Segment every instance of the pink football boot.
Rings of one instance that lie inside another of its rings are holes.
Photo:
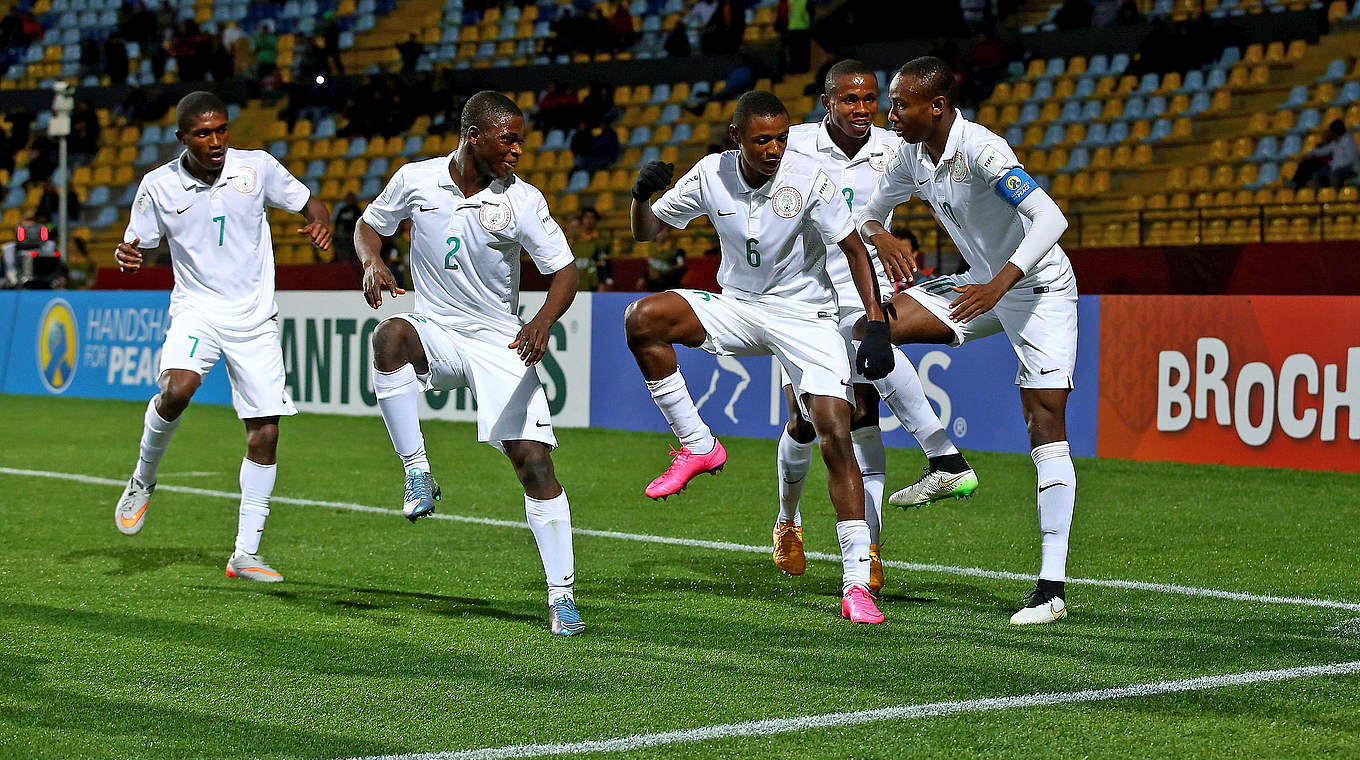
[[[884,615],[878,610],[872,597],[863,587],[854,586],[842,601],[842,617],[857,623],[875,624],[883,623],[885,619]]]
[[[727,457],[726,452],[721,443],[715,439],[714,449],[706,455],[695,455],[686,447],[677,450],[672,447],[670,454],[673,460],[670,466],[657,478],[648,485],[644,492],[647,497],[654,499],[663,499],[684,489],[692,478],[703,473],[717,473],[724,467]]]

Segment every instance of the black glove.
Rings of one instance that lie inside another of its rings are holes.
[[[651,161],[640,170],[631,191],[632,197],[640,201],[646,201],[654,194],[666,188],[670,183],[674,173],[674,164],[660,161]]]
[[[870,381],[876,381],[885,377],[894,369],[895,361],[887,322],[871,321],[867,323],[865,336],[857,351],[856,358],[856,371]]]

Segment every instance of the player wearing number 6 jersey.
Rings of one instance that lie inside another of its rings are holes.
[[[402,294],[380,256],[381,239],[396,235],[401,222],[410,220],[412,274],[415,292],[415,311],[384,320],[374,332],[373,384],[381,413],[406,474],[403,511],[412,522],[433,512],[442,494],[432,475],[418,416],[420,391],[470,387],[477,404],[478,439],[494,446],[510,459],[525,491],[525,511],[547,575],[550,626],[554,634],[575,635],[584,629],[573,595],[574,563],[568,499],[556,476],[550,452],[557,445],[544,392],[535,365],[546,353],[550,329],[572,304],[579,283],[574,257],[541,192],[514,175],[525,135],[523,114],[510,98],[485,90],[468,99],[462,111],[459,147],[451,155],[403,165],[363,214],[355,233],[355,247],[364,268],[364,298],[376,309],[381,303],[381,290]],[[553,275],[545,303],[526,324],[518,316],[520,249],[526,249],[540,272]]]
[[[914,435],[926,454],[932,470],[951,473],[952,485],[924,493],[913,507],[939,499],[969,495],[977,487],[977,479],[941,425],[909,360],[898,354],[891,374],[871,385],[861,376],[854,377],[855,408],[851,422],[853,452],[864,479],[866,520],[870,531],[870,591],[877,593],[884,581],[880,550],[881,511],[886,474],[886,456],[878,420],[880,394],[907,431]],[[822,121],[792,126],[787,149],[810,157],[838,184],[851,212],[862,209],[902,140],[890,131],[873,125],[880,97],[875,72],[861,61],[847,60],[834,64],[826,74],[822,102],[828,113]],[[790,575],[802,575],[805,567],[799,502],[811,463],[815,430],[800,410],[785,377],[784,390],[790,417],[778,445],[779,514],[773,532],[773,558],[776,566]],[[837,297],[839,328],[852,357],[852,329],[864,312],[845,256],[827,256],[826,269]],[[884,294],[892,292],[876,250],[870,247],[871,259]],[[826,248],[817,236],[804,236],[808,249]]]
[[[861,233],[883,251],[899,244],[881,223],[896,205],[915,195],[928,203],[971,267],[965,275],[933,280],[896,296],[886,306],[893,343],[941,343],[956,345],[1004,331],[1020,361],[1016,378],[1038,476],[1037,498],[1043,555],[1038,580],[1024,607],[1011,618],[1013,624],[1049,623],[1066,616],[1064,585],[1069,535],[1075,497],[1075,474],[1065,433],[1065,404],[1073,384],[1077,333],[1077,290],[1072,268],[1058,241],[1067,224],[1061,210],[1026,172],[1005,140],[961,116],[953,104],[954,75],[945,61],[927,56],[909,61],[896,73],[890,88],[890,123],[904,141],[857,220]],[[891,495],[890,504],[910,497],[915,486]]]
[[[682,444],[668,469],[644,490],[651,498],[663,498],[682,490],[693,476],[722,468],[727,454],[702,421],[680,374],[673,343],[702,348],[717,355],[774,355],[790,379],[798,403],[821,439],[843,558],[842,615],[856,622],[877,623],[884,620],[868,592],[869,530],[864,518],[863,482],[850,447],[851,367],[837,324],[836,298],[825,269],[826,249],[805,246],[804,236],[816,236],[845,255],[867,317],[882,330],[864,341],[856,363],[886,373],[892,364],[876,278],[838,184],[810,158],[785,151],[790,121],[784,105],[769,92],[753,91],[739,98],[729,132],[740,149],[705,157],[653,205],[649,196],[669,184],[672,166],[655,162],[643,168],[633,189],[632,228],[636,240],[654,240],[665,224],[681,229],[698,216],[707,215],[719,234],[722,256],[718,278],[721,295],[686,289],[646,297],[631,305],[625,315],[626,337],[655,401]],[[900,259],[885,261],[892,275],[911,278]]]
[[[269,582],[283,579],[257,556],[275,480],[279,416],[297,413],[287,393],[275,304],[274,261],[267,206],[302,213],[308,223],[297,231],[322,250],[330,247],[329,209],[266,152],[229,149],[227,107],[216,95],[200,91],[185,96],[177,106],[177,137],[186,149],[171,162],[150,172],[140,183],[124,238],[114,255],[123,272],[138,271],[145,255],[167,239],[175,278],[169,309],[171,321],[160,356],[159,392],[147,406],[137,466],[116,508],[115,525],[125,535],[136,535],[143,526],[159,463],[183,412],[200,383],[219,359],[224,360],[232,388],[233,404],[245,426],[248,450],[240,469],[241,498],[235,547],[225,575]]]

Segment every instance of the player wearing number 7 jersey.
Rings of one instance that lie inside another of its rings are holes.
[[[1004,331],[1020,361],[1016,377],[1038,477],[1037,496],[1042,548],[1038,581],[1025,606],[1010,619],[1015,624],[1051,623],[1066,616],[1064,585],[1069,536],[1075,497],[1075,475],[1065,431],[1065,405],[1074,381],[1077,332],[1077,286],[1071,266],[1058,241],[1068,223],[1060,209],[1023,167],[1005,141],[982,126],[966,120],[953,106],[953,70],[939,58],[921,57],[904,64],[890,83],[890,123],[903,141],[857,220],[860,231],[882,251],[898,244],[882,225],[894,206],[915,195],[928,203],[971,267],[967,274],[934,280],[897,295],[886,305],[893,343],[941,343],[956,345]],[[905,489],[890,496],[890,503],[900,503],[914,489]]]
[[[246,429],[247,453],[240,466],[241,497],[235,548],[226,566],[226,576],[270,582],[283,578],[259,558],[258,549],[275,481],[279,416],[297,413],[286,390],[275,299],[274,260],[267,206],[302,213],[307,223],[296,231],[322,250],[330,247],[329,209],[267,152],[229,149],[228,110],[221,98],[202,90],[185,96],[177,105],[178,139],[186,149],[173,160],[145,175],[138,189],[123,242],[114,255],[123,272],[138,271],[145,255],[167,240],[174,276],[169,312],[171,319],[160,358],[159,392],[146,407],[138,463],[116,508],[115,527],[126,536],[141,531],[161,459],[182,414],[206,373],[222,358],[231,383],[234,406]]]
[[[628,342],[652,395],[681,444],[669,468],[645,489],[646,496],[662,499],[683,489],[694,475],[721,469],[727,454],[700,417],[679,371],[673,343],[697,347],[718,355],[775,355],[790,380],[797,402],[821,439],[843,559],[842,614],[855,622],[878,623],[884,619],[869,594],[869,529],[865,520],[862,476],[851,451],[851,368],[844,342],[837,328],[837,302],[825,267],[826,248],[806,246],[804,236],[815,236],[849,260],[849,268],[868,319],[882,330],[863,341],[856,364],[886,373],[893,367],[877,280],[838,184],[810,158],[786,151],[790,128],[788,111],[775,95],[755,90],[739,98],[729,132],[740,149],[705,157],[653,205],[648,198],[669,183],[672,167],[656,162],[643,168],[634,187],[631,220],[635,239],[654,240],[666,224],[679,229],[706,214],[718,232],[722,256],[718,276],[722,294],[680,289],[643,298],[630,306],[624,319]],[[900,258],[884,261],[892,277],[911,279]]]

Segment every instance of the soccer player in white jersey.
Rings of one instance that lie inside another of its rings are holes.
[[[850,424],[853,451],[865,483],[865,516],[870,529],[870,591],[877,594],[884,582],[880,553],[881,513],[886,475],[886,455],[877,419],[880,393],[906,430],[914,435],[929,459],[929,470],[952,473],[945,485],[926,492],[915,506],[944,498],[966,496],[977,488],[977,478],[947,434],[926,397],[912,363],[899,352],[891,375],[871,384],[858,374],[854,379],[855,407]],[[826,75],[822,103],[828,114],[821,121],[791,126],[788,150],[811,157],[838,184],[851,213],[861,210],[902,140],[890,131],[872,124],[880,102],[876,73],[860,60],[843,60],[831,66]],[[783,388],[790,419],[779,440],[778,461],[780,508],[773,532],[773,558],[776,566],[792,576],[806,571],[799,502],[811,463],[815,429],[801,412],[786,375]],[[825,266],[837,296],[839,325],[851,357],[853,326],[864,313],[845,256],[828,255]],[[869,248],[880,289],[885,295],[893,292],[873,247]],[[823,245],[815,235],[803,238],[809,248]]]
[[[460,143],[451,155],[404,165],[395,173],[380,196],[365,209],[355,233],[355,247],[364,268],[364,295],[374,309],[381,304],[381,290],[402,294],[380,256],[383,240],[394,236],[403,220],[410,219],[411,264],[415,301],[413,312],[386,319],[374,332],[373,384],[379,407],[406,474],[403,513],[412,521],[432,513],[443,494],[432,476],[418,414],[420,392],[469,387],[477,403],[479,438],[508,456],[525,491],[525,510],[547,576],[550,625],[553,634],[574,635],[585,629],[573,595],[574,562],[568,498],[557,479],[550,453],[557,446],[546,398],[535,365],[546,353],[550,329],[572,304],[579,282],[573,255],[541,192],[514,175],[525,135],[523,114],[511,99],[486,90],[468,99],[462,112]],[[518,311],[521,248],[527,250],[540,272],[553,275],[545,303],[528,323],[521,323]]]
[[[1004,331],[1020,360],[1016,377],[1037,473],[1037,501],[1042,540],[1041,565],[1036,586],[1023,608],[1010,619],[1015,624],[1050,623],[1066,616],[1064,581],[1076,480],[1065,429],[1065,404],[1073,384],[1077,339],[1077,287],[1071,265],[1057,241],[1068,224],[1061,210],[1026,172],[1007,143],[989,130],[962,117],[953,104],[954,74],[946,63],[930,56],[910,60],[896,73],[890,88],[890,123],[904,141],[857,220],[860,232],[882,251],[900,245],[882,224],[893,207],[915,195],[927,203],[971,267],[966,274],[935,279],[896,296],[885,306],[894,343],[939,343],[957,345]],[[889,498],[891,504],[908,495],[899,492]]]
[[[656,161],[643,168],[633,189],[631,221],[635,239],[654,240],[666,224],[680,229],[699,216],[708,215],[719,235],[722,255],[718,277],[722,294],[679,289],[643,298],[630,306],[625,315],[626,337],[652,395],[682,445],[668,469],[644,489],[647,496],[660,499],[680,491],[696,475],[721,469],[727,454],[700,417],[681,376],[673,344],[699,347],[718,355],[775,355],[793,383],[797,401],[821,438],[843,561],[842,615],[855,622],[878,623],[884,620],[868,591],[869,530],[864,518],[863,482],[850,447],[851,367],[837,324],[836,298],[825,270],[826,248],[804,246],[804,237],[814,235],[841,248],[834,255],[845,255],[868,319],[882,330],[862,343],[856,363],[886,374],[893,364],[876,276],[837,183],[810,158],[785,151],[789,128],[788,110],[771,92],[752,91],[739,98],[729,133],[740,149],[706,156],[653,205],[649,197],[669,183],[673,167]],[[885,263],[893,274],[907,280],[911,275],[899,259]]]
[[[137,465],[116,507],[115,527],[127,536],[142,530],[161,459],[196,389],[219,359],[225,362],[236,410],[246,429],[247,453],[240,466],[241,497],[235,548],[226,566],[226,575],[267,582],[282,581],[282,576],[259,558],[258,549],[276,479],[276,453],[279,417],[297,413],[287,391],[278,327],[273,252],[266,206],[302,213],[307,223],[296,231],[324,251],[330,244],[329,209],[265,151],[229,149],[228,109],[216,94],[200,91],[188,94],[177,104],[177,138],[186,149],[173,160],[145,175],[139,187],[123,240],[114,253],[121,270],[133,273],[164,238],[169,243],[174,279],[169,311],[171,319],[160,358],[159,392],[147,406]]]

